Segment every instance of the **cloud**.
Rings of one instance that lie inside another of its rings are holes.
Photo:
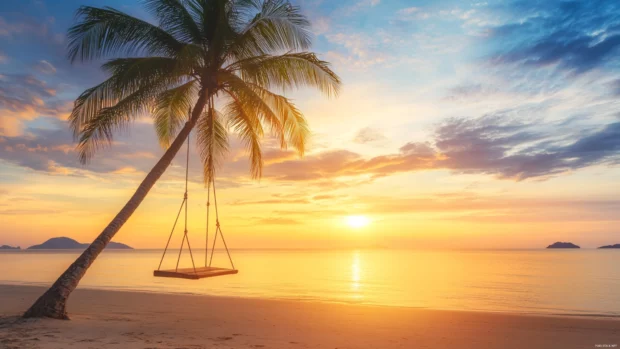
[[[353,140],[356,143],[362,144],[378,142],[386,140],[387,138],[381,131],[370,127],[366,127],[359,130],[354,137]]]
[[[324,195],[316,195],[312,197],[312,200],[315,201],[328,200],[332,200],[346,197],[347,196],[339,195],[328,195],[322,194]]]
[[[120,158],[129,159],[152,159],[156,157],[152,152],[145,151],[141,151],[139,152],[135,152],[120,154],[119,156]]]
[[[375,7],[381,3],[381,0],[361,0],[352,5],[353,6],[346,7],[341,11],[345,13],[350,13],[362,10],[362,9]]]
[[[55,74],[57,70],[56,69],[52,64],[45,60],[41,60],[34,65],[34,69],[40,72],[41,73],[51,75],[51,74]]]
[[[330,22],[329,18],[323,17],[316,17],[311,21],[313,33],[318,36],[318,35],[322,35],[328,32],[330,28]]]
[[[57,120],[46,120],[51,124],[51,128],[27,128],[23,134],[15,136],[0,135],[0,159],[35,171],[51,174],[83,176],[91,174],[104,174],[119,173],[127,175],[136,175],[149,171],[153,165],[154,158],[160,156],[152,152],[158,147],[152,124],[139,124],[132,126],[130,133],[118,135],[113,146],[102,150],[91,164],[85,166],[79,162],[73,141],[73,136],[64,123]]]
[[[409,7],[398,10],[396,13],[396,20],[400,22],[408,22],[427,19],[431,16],[428,12],[424,11],[419,7]]]
[[[111,172],[113,174],[119,174],[123,175],[128,174],[141,174],[142,172],[131,166],[126,166],[119,168]]]
[[[54,22],[53,18],[42,19],[38,18],[17,16],[12,16],[10,21],[7,21],[4,17],[0,16],[0,37],[4,37],[7,39],[14,39],[20,37],[34,37],[43,38],[56,44],[61,44],[64,40],[64,35],[58,34],[51,31],[50,27]]]
[[[494,86],[488,84],[474,83],[468,84],[461,84],[457,86],[450,88],[447,95],[446,100],[456,102],[465,101],[470,102],[480,100],[486,100],[490,98],[490,97],[499,93],[500,89]]]
[[[342,53],[337,51],[330,51],[326,53],[326,58],[338,64],[351,68],[364,69],[376,65],[384,63],[388,60],[389,56],[381,48],[380,42],[375,38],[363,33],[339,33],[326,34],[326,38],[330,43],[338,45],[345,49],[346,53]]]
[[[248,201],[238,201],[233,204],[237,205],[254,205],[277,204],[306,204],[311,203],[306,199],[286,199],[277,198],[273,199],[260,200]]]
[[[20,74],[0,74],[0,135],[11,136],[16,136],[22,133],[23,125],[24,121],[31,121],[42,116],[47,116],[60,119],[64,119],[69,115],[71,108],[71,101],[67,100],[63,100],[56,97],[57,89],[49,86],[44,82],[30,75]]]
[[[615,79],[610,85],[612,92],[615,96],[620,96],[620,79]]]
[[[561,137],[551,131],[559,125],[520,121],[500,113],[487,115],[476,119],[454,118],[447,120],[436,128],[432,143],[411,142],[402,146],[397,153],[367,158],[359,154],[344,150],[333,150],[309,156],[303,160],[284,161],[267,166],[264,172],[266,177],[276,180],[295,181],[315,181],[356,176],[369,176],[376,178],[404,172],[442,169],[462,173],[488,174],[503,179],[522,180],[530,178],[541,178],[594,165],[607,164],[617,164],[620,159],[620,122],[611,123],[594,130],[580,130],[572,136]]]
[[[50,209],[10,209],[8,210],[0,210],[0,215],[6,215],[10,216],[19,215],[26,215],[30,217],[40,215],[56,215],[64,212],[65,211]]]
[[[604,67],[615,60],[620,46],[620,4],[616,1],[593,0],[589,1],[545,2],[519,1],[510,6],[507,10],[518,14],[515,21],[488,29],[490,37],[497,40],[501,48],[490,60],[495,63],[516,63],[532,67],[542,67],[554,65],[576,73],[582,73],[592,69]]]
[[[407,7],[409,8],[404,8],[400,10],[397,11],[398,14],[406,14],[406,15],[418,12],[420,11],[420,8],[416,7]]]
[[[285,218],[255,218],[254,220],[257,224],[274,225],[294,225],[301,224],[301,222],[297,220],[293,219]]]
[[[293,151],[284,150],[278,149],[272,149],[267,150],[263,152],[263,156],[262,157],[265,164],[270,164],[292,159],[299,158],[299,154]],[[240,155],[237,157],[246,158],[248,154],[244,151],[239,154]]]
[[[506,223],[513,224],[517,221],[522,222],[542,222],[557,221],[561,222],[574,221],[618,221],[617,213],[620,208],[620,200],[576,199],[572,200],[545,198],[529,198],[488,195],[479,195],[471,193],[447,193],[445,194],[407,197],[379,196],[365,196],[357,199],[361,202],[365,202],[364,211],[373,214],[420,214],[428,217],[432,214],[435,218],[444,221],[450,220],[459,221],[473,221],[477,223]]]

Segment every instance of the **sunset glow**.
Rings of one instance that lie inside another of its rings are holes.
[[[369,220],[366,216],[347,216],[346,219],[348,225],[353,228],[360,228],[364,227],[368,225],[370,221]]]
[[[220,219],[230,245],[239,248],[313,248],[370,245],[440,248],[530,248],[544,246],[553,241],[578,241],[590,247],[616,242],[620,220],[617,209],[620,190],[618,95],[620,72],[607,51],[591,48],[612,36],[604,31],[614,23],[612,10],[599,17],[586,17],[569,29],[578,38],[591,38],[592,42],[571,52],[555,55],[543,50],[541,42],[566,49],[572,45],[555,41],[569,24],[552,6],[533,2],[528,13],[480,2],[441,1],[411,6],[395,1],[303,1],[301,7],[313,25],[314,49],[344,80],[339,97],[326,98],[310,90],[286,91],[308,120],[312,133],[303,159],[290,149],[283,151],[265,128],[262,177],[259,182],[250,178],[247,146],[231,131],[229,152],[221,163],[216,179]],[[0,224],[11,235],[2,237],[2,244],[29,246],[54,236],[69,236],[82,242],[91,241],[119,210],[164,152],[157,140],[152,119],[148,113],[115,137],[113,145],[97,153],[88,165],[80,165],[73,136],[66,121],[77,95],[106,78],[98,63],[68,63],[66,56],[66,33],[82,0],[69,0],[31,7],[25,3],[6,2],[0,5],[6,12],[25,15],[1,17],[0,74]],[[142,248],[164,247],[184,192],[185,146],[114,239]],[[195,134],[191,133],[188,232],[197,239],[205,229],[206,194]],[[153,19],[138,2],[107,0],[92,3],[121,9],[140,18]],[[381,224],[369,224],[370,219],[355,212],[371,212],[381,219]],[[596,11],[597,6],[584,1],[579,11]],[[342,229],[363,229],[364,234],[345,234]]]

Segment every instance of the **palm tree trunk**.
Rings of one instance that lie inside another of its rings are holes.
[[[116,216],[91,244],[57,280],[24,314],[24,318],[39,317],[46,317],[60,319],[68,319],[66,304],[68,298],[90,266],[124,224],[138,207],[156,182],[166,170],[194,127],[205,106],[209,94],[202,92],[199,97],[194,108],[190,119],[185,125],[169,148],[144,179],[134,194]]]

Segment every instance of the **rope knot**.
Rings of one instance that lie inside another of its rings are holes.
[[[218,219],[216,222],[216,226],[219,227],[220,227],[220,224]]]
[[[210,206],[210,202],[209,201],[206,203],[207,207]]]
[[[184,194],[184,199],[187,199],[188,198],[188,194],[186,191]]]

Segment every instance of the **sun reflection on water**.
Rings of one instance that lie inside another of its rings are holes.
[[[361,290],[361,277],[362,271],[360,253],[359,251],[354,251],[351,266],[351,289],[353,293],[351,298],[359,299],[363,298]]]

